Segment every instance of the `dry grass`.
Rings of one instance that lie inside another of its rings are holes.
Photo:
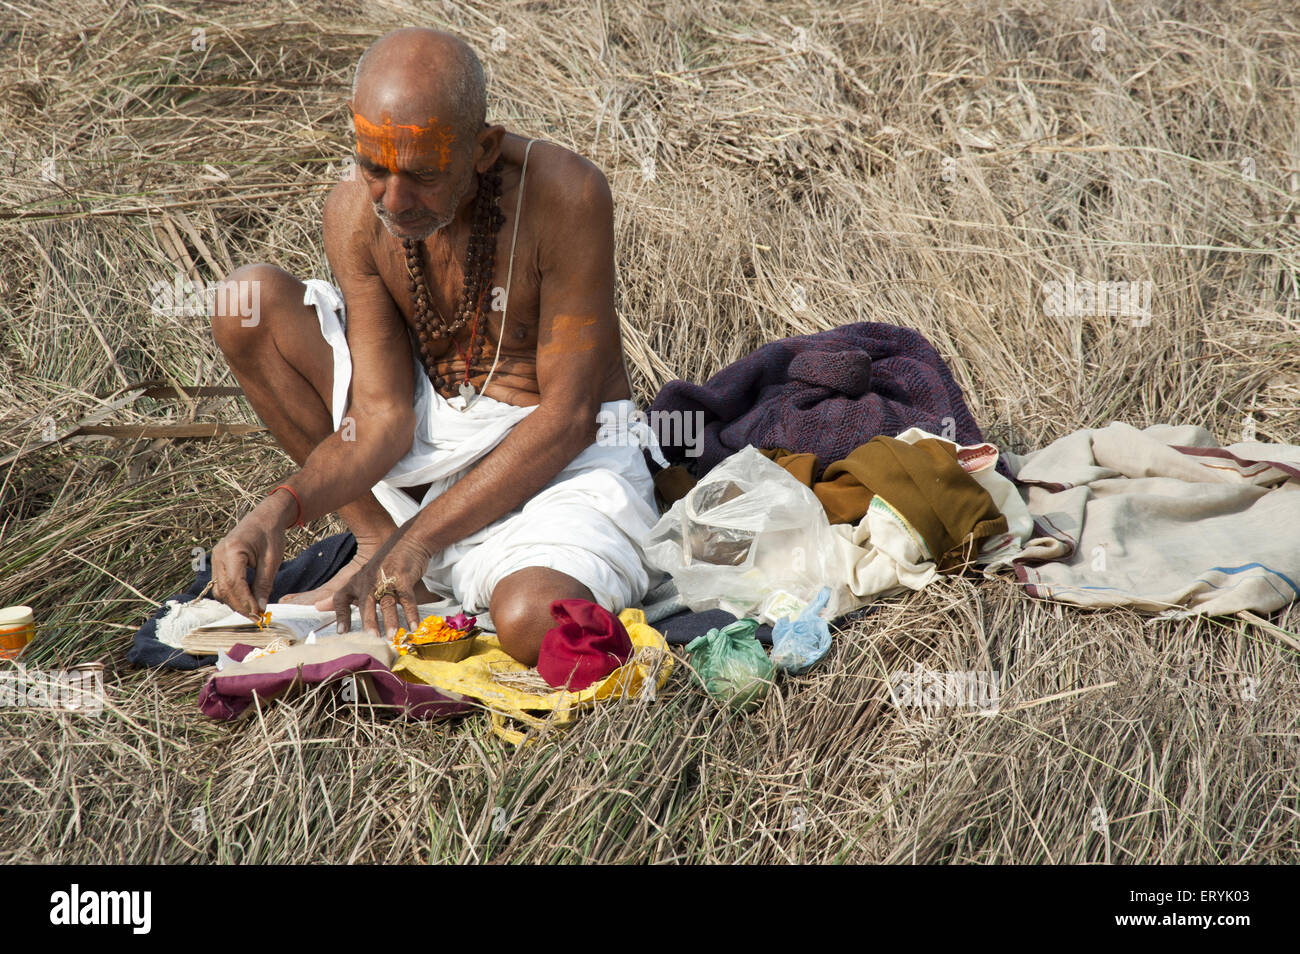
[[[1300,20],[1289,3],[666,2],[152,4],[13,2],[0,9],[0,116],[6,145],[0,195],[0,455],[33,442],[45,418],[74,423],[132,379],[233,384],[203,318],[164,318],[149,311],[155,281],[212,278],[247,260],[271,260],[301,275],[324,275],[319,206],[347,146],[344,103],[354,60],[373,35],[410,22],[452,27],[483,51],[497,120],[582,151],[607,170],[617,197],[623,329],[641,399],[673,376],[699,379],[766,340],[868,318],[914,326],[938,344],[992,439],[1023,451],[1085,425],[1195,421],[1232,440],[1252,410],[1261,439],[1300,444],[1296,85],[1300,72]],[[0,603],[33,603],[45,629],[31,655],[44,667],[96,658],[108,661],[111,710],[101,719],[0,712],[0,861],[505,861],[1296,862],[1300,693],[1295,652],[1276,634],[1235,619],[1148,622],[1128,612],[1085,613],[1023,599],[1010,584],[951,580],[886,605],[838,639],[828,660],[808,676],[785,681],[760,714],[732,719],[677,673],[656,702],[608,707],[560,738],[516,752],[495,740],[480,717],[442,725],[397,724],[340,704],[332,690],[266,709],[236,726],[207,722],[194,707],[202,676],[126,669],[126,639],[154,605],[190,579],[191,547],[210,548],[290,461],[263,436],[225,443],[88,441],[27,453],[0,478]],[[897,711],[884,702],[887,673],[918,664],[937,670],[998,669],[1007,681],[997,716]],[[1042,283],[1072,271],[1084,278],[1154,282],[1153,323],[1139,329],[1118,318],[1048,318],[1040,307]],[[243,402],[139,400],[115,421],[256,420]],[[291,551],[336,528],[323,521],[290,537]],[[506,51],[489,52],[494,26],[505,27]],[[1274,620],[1294,634],[1300,613]],[[57,182],[40,178],[50,155]]]

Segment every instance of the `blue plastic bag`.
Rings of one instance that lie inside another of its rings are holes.
[[[771,660],[778,670],[791,674],[798,674],[806,671],[822,659],[829,650],[831,639],[828,622],[818,615],[827,606],[830,596],[830,587],[824,586],[814,599],[796,619],[787,618],[777,621],[773,628],[773,647]]]

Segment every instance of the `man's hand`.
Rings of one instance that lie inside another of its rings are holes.
[[[283,511],[280,499],[273,494],[240,521],[212,550],[213,596],[236,611],[252,618],[260,617],[268,603],[274,579],[283,557],[284,548]],[[250,567],[257,568],[251,592],[246,579],[246,570]]]
[[[433,554],[398,529],[365,566],[359,570],[335,593],[332,601],[339,634],[350,630],[352,605],[359,606],[363,630],[381,633],[391,638],[399,627],[397,607],[401,606],[406,622],[405,627],[409,632],[419,626],[418,601],[431,595],[421,582]],[[382,579],[396,581],[376,604],[373,594]],[[383,628],[378,619],[378,612],[383,613]]]

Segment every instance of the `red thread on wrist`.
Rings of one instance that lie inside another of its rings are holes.
[[[304,526],[302,519],[302,506],[301,501],[298,495],[292,488],[287,485],[279,485],[273,489],[271,494],[281,489],[286,490],[292,494],[297,504],[298,509],[296,521],[289,526],[293,527],[296,526],[300,527]]]

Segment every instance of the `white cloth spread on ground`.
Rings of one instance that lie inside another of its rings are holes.
[[[250,625],[250,619],[217,600],[209,598],[198,598],[186,603],[175,600],[167,600],[165,613],[156,622],[155,637],[165,646],[182,650],[184,639],[200,627],[229,627]],[[271,622],[281,624],[294,631],[296,638],[304,639],[324,624],[329,624],[309,641],[336,635],[334,610],[319,611],[310,606],[300,604],[272,602],[265,607],[271,615]],[[452,599],[418,605],[420,618],[431,615],[450,616],[462,610]],[[353,633],[363,629],[359,608],[353,606],[350,629]],[[495,633],[495,627],[486,612],[477,616],[477,626]]]
[[[1029,594],[1087,607],[1129,606],[1155,612],[1226,614],[1246,610],[1269,613],[1300,597],[1300,553],[1295,529],[1300,523],[1300,447],[1252,442],[1220,447],[1208,432],[1197,426],[1157,425],[1141,430],[1117,421],[1105,428],[1080,430],[1028,455],[1004,455],[1027,500],[1038,534],[1016,558],[1016,571]],[[1048,561],[1031,566],[1023,561]]]
[[[657,521],[653,482],[641,451],[644,445],[662,460],[650,429],[636,426],[631,400],[605,402],[601,407],[603,425],[599,440],[584,450],[522,507],[434,555],[423,580],[433,592],[455,598],[470,614],[488,609],[493,588],[506,575],[527,567],[549,567],[575,578],[592,591],[595,601],[615,613],[638,602],[662,575],[645,565],[639,540]],[[410,449],[371,491],[399,527],[450,487],[503,440],[536,407],[517,407],[479,394],[466,411],[464,397],[446,399],[435,391],[413,346],[415,433]],[[331,408],[335,430],[342,427],[352,371],[343,298],[337,289],[325,281],[309,279],[303,302],[316,308],[322,334],[333,350],[334,372]],[[399,488],[431,484],[420,504]]]

